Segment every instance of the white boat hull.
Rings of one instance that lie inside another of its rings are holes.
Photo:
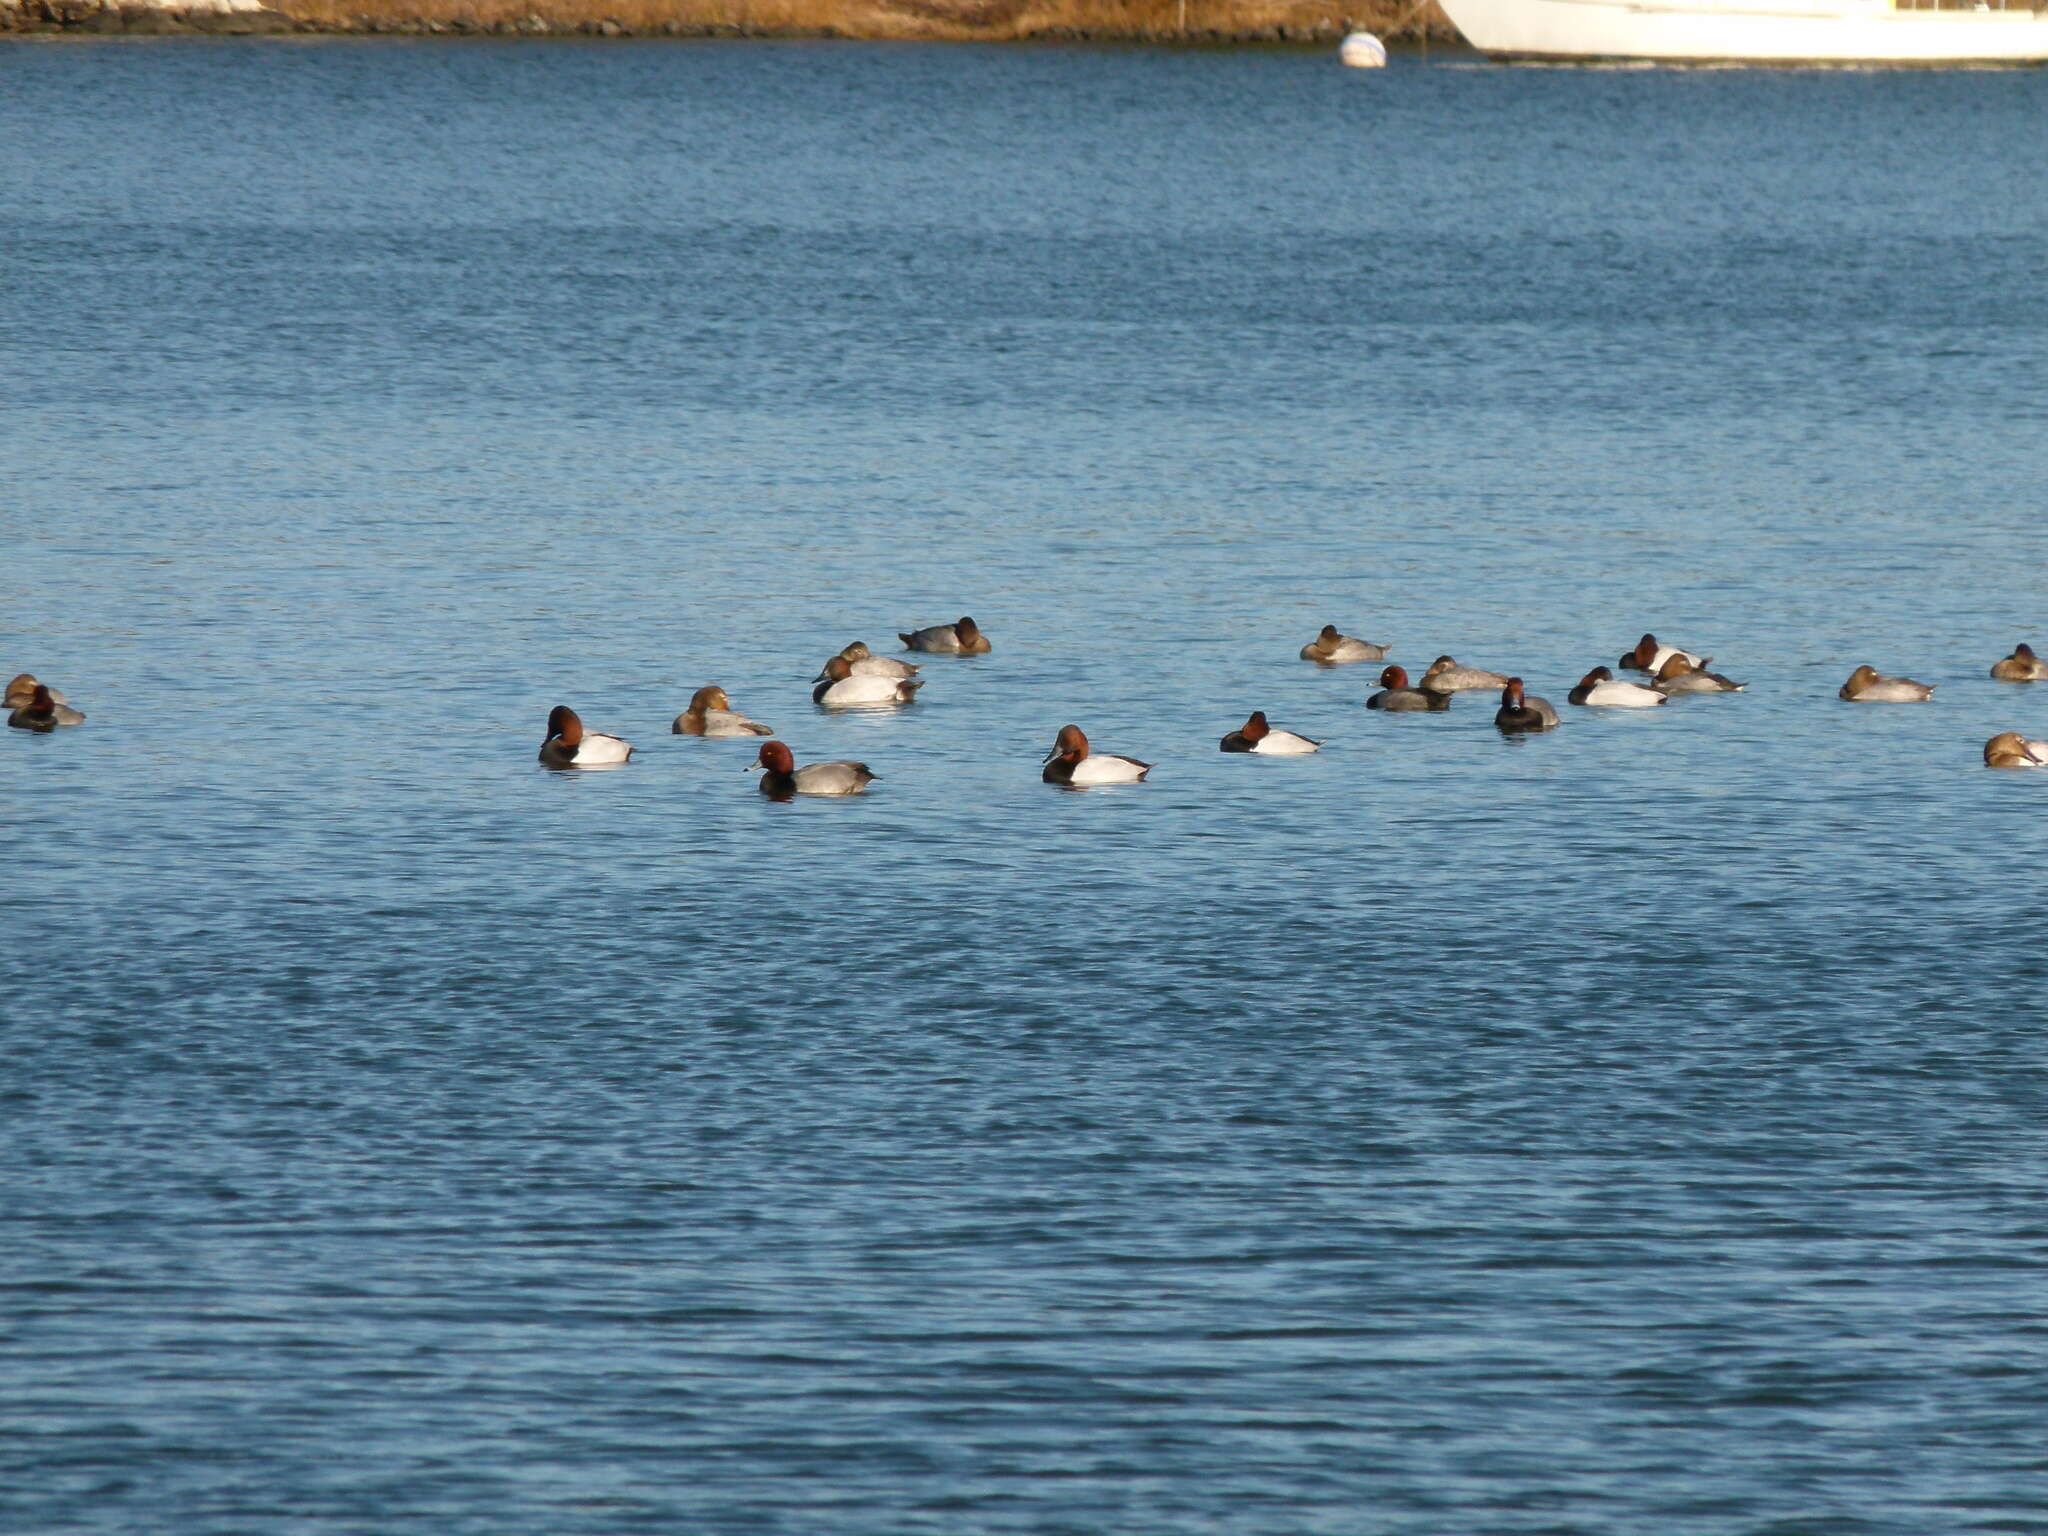
[[[1972,65],[2048,63],[2048,10],[1893,10],[1887,0],[1728,0],[1721,4],[1667,0],[1440,0],[1441,6],[1474,47],[1498,58],[1531,60],[1862,65]]]

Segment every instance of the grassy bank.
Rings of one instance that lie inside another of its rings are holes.
[[[19,30],[156,31],[171,30],[503,35],[701,36],[807,36],[936,41],[1097,40],[1221,42],[1325,42],[1357,26],[1392,38],[1450,40],[1456,37],[1433,0],[269,0],[277,14],[264,25],[224,24],[225,19],[180,11],[176,3],[145,5],[125,0],[22,0],[12,9],[0,0],[0,28],[11,18]]]

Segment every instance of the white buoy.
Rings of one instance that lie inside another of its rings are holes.
[[[1347,66],[1361,68],[1384,68],[1388,61],[1387,49],[1378,37],[1365,31],[1352,31],[1343,38],[1339,49],[1340,62]]]

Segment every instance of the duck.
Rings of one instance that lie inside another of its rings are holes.
[[[1092,754],[1089,742],[1079,726],[1068,724],[1059,729],[1053,749],[1044,760],[1041,778],[1046,783],[1065,786],[1088,786],[1139,782],[1145,779],[1152,765],[1128,757]]]
[[[1983,756],[1985,766],[1997,768],[2020,768],[2048,766],[2048,741],[2029,740],[2016,731],[2007,731],[1993,737],[1984,745]]]
[[[729,698],[719,685],[707,685],[694,692],[687,710],[675,717],[671,734],[684,734],[709,738],[730,738],[774,735],[772,728],[732,711]]]
[[[1442,693],[1504,687],[1508,679],[1502,674],[1458,664],[1453,657],[1444,654],[1431,663],[1418,685],[1424,691]]]
[[[1263,711],[1254,711],[1243,726],[1221,739],[1220,750],[1226,753],[1253,753],[1267,755],[1298,755],[1312,753],[1319,749],[1321,742],[1290,732],[1271,728]]]
[[[862,793],[867,785],[878,778],[865,763],[850,761],[832,761],[796,766],[790,748],[780,741],[770,740],[761,745],[757,758],[749,771],[760,770],[759,790],[767,796],[785,799],[793,795],[842,796]]]
[[[1439,711],[1449,708],[1450,692],[1425,691],[1410,687],[1405,670],[1398,666],[1387,666],[1378,679],[1383,690],[1365,700],[1368,709],[1392,711]]]
[[[1929,699],[1936,686],[1922,684],[1908,679],[1883,676],[1867,665],[1859,665],[1837,693],[1841,699],[1860,702],[1915,702]]]
[[[1324,665],[1333,665],[1381,659],[1387,655],[1388,647],[1341,634],[1334,625],[1326,624],[1315,638],[1300,650],[1300,658]]]
[[[1626,670],[1645,671],[1655,676],[1672,656],[1682,657],[1690,667],[1705,669],[1713,658],[1695,655],[1661,643],[1653,634],[1645,633],[1634,648],[1620,657],[1617,665]]]
[[[2027,682],[2048,680],[2048,663],[2037,657],[2029,644],[2020,642],[2011,655],[1993,664],[1989,675],[1996,680],[2012,682]]]
[[[855,674],[851,663],[842,655],[833,655],[814,681],[813,702],[820,705],[837,706],[909,703],[923,684],[920,680]]]
[[[1617,680],[1606,666],[1598,666],[1587,673],[1569,693],[1568,702],[1573,705],[1629,708],[1667,705],[1669,701],[1667,695],[1649,686]]]
[[[38,684],[32,691],[27,702],[9,713],[6,723],[9,727],[43,733],[50,733],[63,723],[58,717],[56,705],[49,689]]]
[[[11,712],[27,711],[39,716],[47,709],[52,725],[30,725],[23,728],[45,730],[58,726],[75,726],[84,722],[85,714],[69,705],[63,694],[40,683],[31,674],[23,673],[10,680],[0,704]]]
[[[849,662],[854,676],[862,675],[900,678],[911,677],[921,670],[920,666],[889,657],[875,657],[865,643],[856,641],[844,648],[839,654]]]
[[[1689,694],[1743,691],[1746,685],[1732,681],[1724,676],[1690,664],[1684,657],[1674,654],[1666,660],[1656,674],[1652,687],[1670,696]]]
[[[990,651],[990,643],[971,617],[964,616],[952,624],[934,626],[909,632],[899,632],[899,637],[905,648],[915,651],[946,654],[984,654]]]
[[[1500,706],[1495,715],[1495,724],[1502,732],[1527,733],[1547,731],[1558,726],[1559,718],[1554,708],[1544,698],[1529,696],[1525,698],[1523,681],[1517,677],[1509,677],[1503,687]]]
[[[617,736],[586,731],[576,711],[563,704],[551,709],[547,728],[548,734],[539,751],[539,760],[552,768],[584,768],[624,764],[635,750],[632,746]]]

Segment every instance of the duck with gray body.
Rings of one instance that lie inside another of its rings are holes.
[[[726,692],[719,685],[706,685],[693,694],[688,709],[676,717],[672,725],[672,733],[709,738],[745,738],[773,735],[772,727],[751,720],[732,710]]]
[[[796,766],[790,749],[783,742],[771,740],[763,743],[751,770],[762,774],[758,787],[763,794],[774,798],[785,799],[795,795],[822,796],[844,796],[863,793],[867,785],[878,778],[865,763],[841,760]]]
[[[1856,702],[1917,702],[1929,700],[1934,690],[1934,685],[1927,685],[1908,679],[1881,675],[1868,665],[1860,665],[1838,691],[1839,699]]]
[[[2048,663],[2037,657],[2029,644],[2023,642],[2017,645],[2013,653],[1997,662],[1990,668],[1990,676],[1996,680],[2011,682],[2028,682],[2048,680]]]
[[[1382,659],[1388,654],[1388,647],[1341,634],[1334,625],[1326,624],[1315,638],[1301,649],[1299,657],[1326,666]]]
[[[1543,732],[1556,728],[1560,722],[1558,714],[1546,699],[1525,695],[1522,680],[1511,676],[1503,687],[1500,706],[1495,714],[1495,724],[1503,733],[1518,734]]]
[[[1497,689],[1504,686],[1507,681],[1506,675],[1457,663],[1453,657],[1443,654],[1432,662],[1417,686],[1427,692],[1448,693]]]
[[[1689,664],[1683,656],[1674,654],[1665,661],[1651,686],[1669,696],[1743,691],[1746,685],[1732,681],[1724,676]]]
[[[1365,702],[1368,709],[1395,712],[1443,711],[1449,707],[1451,696],[1449,692],[1426,691],[1410,687],[1405,670],[1398,666],[1390,666],[1384,669],[1379,679],[1383,691],[1369,697]]]
[[[990,643],[971,617],[962,616],[956,623],[934,626],[909,632],[899,632],[899,639],[907,649],[938,654],[986,654],[991,650]]]
[[[855,641],[838,653],[848,661],[853,675],[898,678],[911,677],[921,670],[919,666],[895,658],[874,656],[865,642]]]

